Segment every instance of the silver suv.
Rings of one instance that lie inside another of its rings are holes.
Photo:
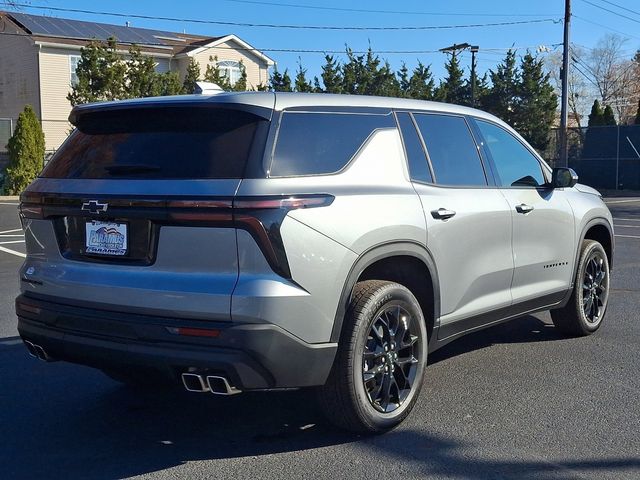
[[[606,312],[614,242],[611,215],[597,191],[579,184],[572,169],[550,169],[511,127],[481,111],[445,104],[386,98],[305,94],[237,93],[160,98],[84,105],[74,109],[69,119],[77,128],[20,200],[28,254],[20,273],[22,292],[16,302],[20,333],[31,354],[45,360],[63,360],[99,368],[115,379],[136,384],[163,377],[183,384],[190,391],[234,394],[242,391],[317,387],[321,406],[333,422],[350,430],[372,432],[393,428],[409,414],[421,389],[428,353],[465,334],[531,312],[550,310],[556,327],[569,335],[588,335],[599,328]]]

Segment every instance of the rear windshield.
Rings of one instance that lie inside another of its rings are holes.
[[[119,178],[158,179],[229,179],[242,178],[249,157],[255,155],[262,157],[267,120],[250,113],[227,109],[201,108],[167,108],[91,112],[81,116],[76,129],[53,157],[41,175],[48,178],[91,179]]]

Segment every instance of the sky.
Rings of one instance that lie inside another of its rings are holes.
[[[184,21],[129,18],[132,26],[215,36],[235,34],[256,48],[261,49],[277,62],[279,70],[295,71],[299,60],[311,76],[319,75],[324,62],[323,53],[288,52],[268,51],[274,49],[343,51],[346,43],[354,50],[366,50],[370,44],[374,51],[426,50],[434,53],[382,53],[381,57],[388,59],[394,69],[399,69],[403,61],[411,68],[419,61],[431,65],[436,78],[443,77],[446,56],[436,50],[453,44],[466,42],[479,46],[478,69],[481,74],[498,63],[509,47],[515,47],[521,54],[527,50],[550,52],[561,50],[563,32],[562,18],[564,11],[564,0],[519,1],[515,0],[458,0],[454,2],[406,0],[402,2],[360,0],[349,2],[337,0],[209,0],[112,0],[101,2],[90,2],[79,0],[22,0],[34,6],[55,7],[177,18]],[[571,42],[590,49],[606,34],[618,33],[629,39],[624,48],[631,58],[640,45],[640,0],[572,0]],[[455,28],[424,30],[312,30],[220,25],[193,23],[189,19],[229,22],[350,27],[459,26]],[[23,8],[22,12],[123,25],[128,18],[28,8]],[[463,28],[462,25],[544,20],[556,20],[524,24]],[[462,55],[463,66],[468,70],[470,63],[470,52]]]

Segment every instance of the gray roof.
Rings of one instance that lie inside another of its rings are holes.
[[[106,40],[110,37],[115,37],[119,42],[146,45],[152,45],[163,44],[162,40],[185,41],[177,34],[172,32],[100,23],[43,16],[11,12],[9,16],[31,34],[36,35],[87,40],[95,39],[100,40]]]

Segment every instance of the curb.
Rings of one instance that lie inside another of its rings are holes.
[[[19,196],[0,196],[0,201],[17,201],[19,200]]]

